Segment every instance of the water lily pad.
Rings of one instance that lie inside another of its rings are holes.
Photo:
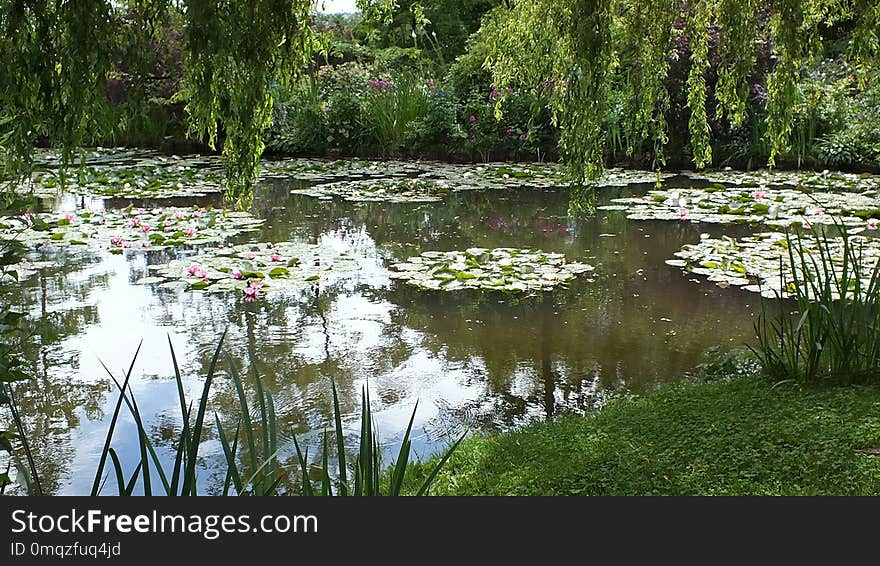
[[[38,162],[39,169],[26,184],[19,187],[19,191],[33,191],[37,197],[52,197],[62,192],[76,195],[136,199],[155,199],[189,197],[201,197],[222,191],[222,173],[219,161],[215,158],[206,158],[198,155],[185,157],[163,155],[150,151],[128,152],[101,152],[88,152],[86,164],[80,167],[73,165],[62,176],[57,155],[50,153],[42,154]]]
[[[692,273],[706,276],[708,280],[723,286],[740,286],[749,291],[760,292],[766,297],[791,296],[794,291],[795,280],[803,282],[806,278],[817,281],[823,277],[822,263],[816,240],[810,236],[802,237],[801,242],[806,255],[807,271],[805,275],[796,251],[797,270],[792,272],[786,235],[779,232],[766,232],[739,239],[735,239],[725,236],[713,238],[704,233],[699,243],[686,245],[674,255],[681,259],[666,261],[670,265],[681,267]],[[850,242],[861,252],[864,272],[859,274],[866,286],[880,256],[880,239],[857,236],[850,236]],[[843,260],[844,250],[842,237],[828,237],[828,250],[835,269],[840,273]]]
[[[189,245],[217,243],[240,233],[257,230],[265,222],[247,213],[197,207],[177,208],[135,209],[131,207],[119,210],[92,212],[86,211],[63,215],[46,213],[21,217],[0,232],[0,239],[17,239],[28,246],[37,247],[44,245],[63,246],[79,246],[119,253],[128,250],[154,250]]]
[[[160,286],[164,287],[173,283],[183,283],[187,289],[218,293],[234,291],[241,292],[253,283],[260,281],[260,295],[288,288],[302,288],[315,281],[331,283],[361,269],[360,260],[355,256],[346,254],[326,245],[284,242],[244,244],[228,247],[209,248],[193,256],[176,259],[168,263],[148,267],[156,274],[153,283],[164,281]],[[296,260],[290,267],[291,259]]]
[[[448,252],[430,251],[391,266],[388,277],[405,281],[409,284],[424,290],[441,290],[478,289],[514,292],[550,290],[594,269],[591,265],[580,263],[567,263],[564,254],[525,249],[507,248],[484,249],[480,248],[471,248],[464,251],[454,251]]]
[[[673,188],[650,191],[646,196],[612,199],[612,204],[598,207],[604,210],[619,210],[621,206],[627,206],[627,217],[636,220],[668,220],[726,224],[741,223],[763,224],[775,227],[802,226],[808,227],[817,224],[831,225],[838,222],[848,226],[860,226],[873,225],[876,229],[876,219],[872,223],[870,217],[880,211],[880,195],[870,191],[859,193],[835,192],[811,192],[804,189],[786,188],[768,188],[748,189],[741,187],[727,188]]]

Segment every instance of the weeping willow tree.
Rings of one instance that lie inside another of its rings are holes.
[[[748,79],[755,70],[758,40],[764,37],[771,45],[774,64],[767,81],[766,128],[771,148],[770,165],[790,147],[794,109],[798,101],[797,83],[802,71],[822,52],[822,31],[841,23],[852,27],[848,55],[869,73],[877,69],[880,1],[870,0],[518,0],[495,12],[482,31],[492,52],[486,63],[499,85],[535,85],[558,77],[563,87],[556,90],[552,103],[555,117],[562,129],[560,148],[576,179],[590,179],[601,173],[605,139],[604,124],[610,94],[622,103],[629,154],[637,142],[652,141],[658,161],[663,163],[663,148],[668,140],[667,114],[671,97],[664,84],[679,43],[686,42],[690,59],[685,86],[692,160],[697,167],[711,165],[710,118],[725,119],[736,126],[743,122],[750,93]],[[717,80],[711,100],[706,78],[710,63],[717,68]],[[710,35],[717,44],[717,60],[710,61]]]
[[[185,21],[184,79],[179,96],[186,104],[191,132],[215,147],[221,139],[226,174],[228,200],[243,208],[249,204],[263,146],[263,134],[271,120],[273,93],[293,80],[305,69],[318,42],[309,25],[313,0],[136,0],[122,1],[94,0],[0,0],[0,141],[6,178],[18,178],[31,171],[35,145],[43,142],[62,150],[65,162],[69,164],[79,147],[113,129],[103,118],[108,115],[107,78],[114,68],[121,42],[132,40],[113,24],[122,9],[137,19],[136,31],[148,40],[157,30],[156,23],[174,9]]]

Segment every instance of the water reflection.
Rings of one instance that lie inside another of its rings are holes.
[[[564,191],[505,191],[458,193],[439,204],[348,203],[288,195],[292,184],[278,181],[258,186],[253,211],[267,221],[262,233],[241,235],[238,240],[321,242],[363,258],[363,269],[349,279],[286,293],[258,303],[245,303],[239,295],[203,295],[134,284],[148,273],[147,267],[193,251],[153,252],[122,257],[79,250],[74,256],[45,251],[42,258],[55,262],[11,292],[10,299],[24,305],[40,332],[25,353],[40,378],[22,395],[30,432],[40,437],[39,457],[55,492],[87,493],[113,400],[101,361],[119,375],[143,340],[131,384],[162,458],[170,458],[180,417],[168,343],[175,348],[190,399],[197,396],[219,336],[226,330],[226,344],[233,359],[245,369],[252,361],[275,397],[283,439],[298,433],[314,444],[332,415],[331,378],[339,389],[346,433],[352,438],[358,427],[361,390],[369,382],[378,426],[391,451],[418,400],[414,445],[418,455],[431,455],[467,427],[501,428],[569,411],[586,411],[620,389],[639,391],[692,370],[703,350],[716,344],[738,346],[750,336],[754,296],[693,279],[663,262],[685,242],[698,241],[701,227],[687,223],[631,222],[616,211],[577,221],[567,216],[568,200]],[[386,278],[385,265],[425,251],[474,247],[537,247],[596,265],[592,277],[538,297],[517,297],[486,293],[425,293]],[[223,369],[215,383],[212,408],[235,427],[236,394]],[[128,463],[136,459],[137,435],[131,419],[122,419],[113,444]],[[222,458],[213,429],[206,439],[204,485],[210,485]],[[126,206],[129,202],[72,202],[65,198],[48,207]],[[604,192],[600,199],[647,190],[644,186]]]

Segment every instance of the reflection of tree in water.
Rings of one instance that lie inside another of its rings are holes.
[[[12,302],[17,303],[29,314],[28,337],[23,342],[22,354],[28,362],[33,380],[17,384],[15,392],[44,492],[48,494],[57,492],[76,449],[70,442],[70,431],[79,427],[82,415],[91,420],[102,419],[103,400],[110,387],[106,382],[88,383],[77,379],[79,360],[61,347],[64,340],[79,333],[85,328],[98,322],[97,308],[86,301],[91,287],[107,283],[107,273],[91,273],[84,277],[75,273],[94,262],[94,258],[82,257],[75,261],[53,261],[52,266],[41,269],[13,293],[8,293]]]

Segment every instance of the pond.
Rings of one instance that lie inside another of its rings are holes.
[[[180,417],[169,344],[173,345],[190,398],[196,398],[219,337],[226,331],[225,345],[241,368],[249,364],[248,351],[274,396],[283,439],[294,435],[314,445],[332,418],[331,378],[338,385],[347,435],[353,440],[357,431],[362,387],[369,385],[377,427],[390,455],[417,402],[413,449],[418,457],[428,458],[467,430],[499,430],[565,412],[584,412],[602,404],[609,395],[643,391],[694,371],[706,348],[738,348],[750,340],[760,297],[737,287],[724,288],[666,263],[685,244],[699,242],[701,234],[739,236],[750,234],[750,227],[660,220],[628,220],[625,210],[601,210],[593,217],[569,218],[567,189],[529,187],[527,181],[508,188],[451,192],[434,202],[366,202],[312,193],[311,184],[292,173],[275,175],[257,185],[252,214],[265,221],[253,230],[230,235],[232,243],[271,242],[317,245],[358,261],[357,269],[285,288],[251,302],[238,290],[212,293],[153,283],[154,266],[198,253],[192,245],[118,250],[49,245],[34,255],[33,272],[6,298],[30,313],[34,331],[25,353],[38,379],[20,393],[46,489],[59,494],[87,494],[116,397],[102,365],[122,376],[141,344],[130,383],[161,457],[169,458]],[[426,252],[507,247],[539,250],[593,267],[550,291],[518,293],[473,289],[426,291],[389,276],[387,267]],[[221,205],[216,193],[164,201],[68,194],[43,203],[56,216],[151,206],[209,207]],[[219,484],[222,452],[213,429],[206,440],[201,480],[206,487]],[[120,421],[113,443],[125,463],[137,460],[137,433],[128,417]],[[622,182],[599,191],[599,205],[647,194],[655,184]],[[213,410],[234,418],[236,393],[223,374],[214,384]],[[409,167],[430,171],[430,163]]]

